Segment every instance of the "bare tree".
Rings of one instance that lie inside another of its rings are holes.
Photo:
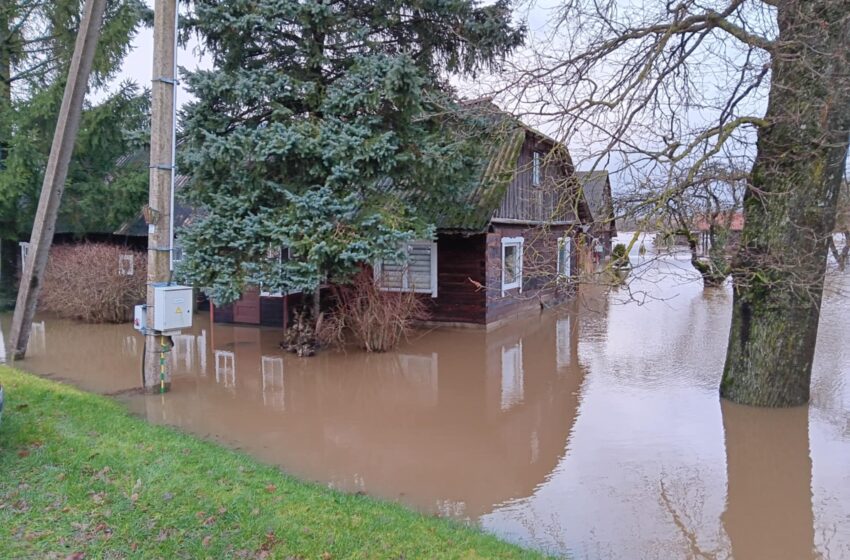
[[[710,165],[703,168],[692,181],[670,194],[667,199],[665,211],[668,217],[667,234],[683,238],[688,246],[693,267],[701,274],[705,287],[720,286],[731,273],[732,261],[740,245],[739,217],[747,173],[717,165]]]
[[[789,406],[807,402],[828,249],[835,221],[837,196],[844,176],[850,122],[850,0],[673,0],[655,3],[620,0],[563,0],[544,41],[528,58],[518,63],[503,94],[513,96],[514,106],[558,129],[563,140],[587,147],[585,157],[595,165],[615,166],[634,183],[663,184],[641,203],[659,210],[686,185],[692,184],[706,166],[721,162],[750,168],[743,204],[745,220],[740,249],[730,268],[734,283],[733,318],[720,394],[734,401],[765,406]]]
[[[841,234],[843,238],[843,244],[840,251],[835,242],[834,235],[828,237],[828,241],[829,249],[836,261],[838,268],[842,272],[846,270],[846,266],[850,255],[850,186],[846,181],[842,186],[838,199],[838,207],[834,229],[834,233]]]

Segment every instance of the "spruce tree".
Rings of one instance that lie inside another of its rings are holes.
[[[482,142],[469,141],[479,124],[462,116],[447,78],[454,74],[472,74],[495,65],[523,41],[524,29],[513,24],[508,0],[483,5],[473,0],[282,0],[195,1],[192,25],[214,63],[214,69],[189,73],[185,79],[197,100],[184,113],[185,145],[181,169],[191,177],[188,198],[203,209],[204,217],[184,234],[185,261],[182,272],[189,281],[208,288],[218,303],[235,300],[247,285],[261,285],[268,291],[303,290],[314,293],[324,281],[344,282],[364,263],[398,254],[403,241],[431,234],[441,212],[457,210],[464,190],[478,177]],[[270,258],[282,247],[290,248],[290,260]]]
[[[15,240],[29,236],[36,207],[83,6],[81,0],[4,0],[0,5],[0,239]],[[118,168],[115,163],[127,152],[146,144],[148,104],[146,93],[127,82],[99,102],[87,102],[60,215],[61,223],[80,233],[95,230],[110,230],[137,212],[145,198],[147,168]],[[152,15],[143,0],[116,0],[108,4],[90,83],[92,89],[105,88],[119,70],[137,32]]]

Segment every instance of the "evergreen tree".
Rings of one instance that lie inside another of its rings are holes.
[[[480,144],[468,141],[477,124],[460,116],[446,77],[454,73],[471,73],[491,67],[523,41],[524,30],[511,24],[509,1],[503,0],[484,6],[473,0],[259,0],[230,2],[200,0],[195,2],[193,24],[214,62],[214,69],[188,74],[187,83],[198,100],[187,108],[184,121],[186,140],[182,166],[191,179],[189,198],[205,210],[205,217],[184,234],[184,273],[189,281],[209,288],[217,301],[233,301],[249,283],[270,290],[316,290],[324,281],[346,281],[362,263],[397,255],[403,241],[431,234],[439,213],[462,203],[461,193],[479,176]],[[291,260],[269,259],[281,247],[290,247]]]
[[[83,6],[82,0],[11,0],[0,3],[0,238],[13,240],[29,235],[36,207]],[[147,167],[117,168],[116,163],[122,155],[146,142],[148,106],[147,94],[131,84],[124,84],[99,104],[86,104],[60,216],[60,223],[79,232],[112,229],[138,210],[145,198]],[[137,31],[150,17],[150,11],[142,0],[114,0],[108,4],[90,83],[91,88],[105,87],[117,72]]]

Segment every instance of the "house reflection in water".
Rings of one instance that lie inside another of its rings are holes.
[[[282,411],[285,410],[285,393],[283,369],[284,368],[283,359],[277,356],[262,356],[262,365],[261,369],[262,377],[262,392],[263,404]]]
[[[607,293],[582,285],[580,302],[561,314],[548,313],[489,332],[442,329],[417,334],[397,351],[372,355],[355,349],[302,359],[279,351],[280,330],[209,324],[205,315],[174,344],[172,392],[166,395],[121,397],[137,413],[240,448],[295,475],[347,491],[363,491],[433,513],[472,520],[502,538],[575,558],[773,558],[805,559],[850,558],[850,353],[845,342],[850,312],[850,276],[832,277],[835,287],[825,292],[809,407],[784,412],[721,404],[717,396],[730,320],[731,289],[704,290],[697,274],[692,283],[682,283],[684,271],[691,270],[688,255],[663,257],[643,271],[639,254],[631,255],[636,265],[630,289]],[[90,325],[46,319],[40,344],[45,352],[32,354],[18,365],[47,376],[64,378],[86,389],[107,393],[139,386],[143,339],[128,325]],[[643,305],[624,305],[621,300],[634,293],[649,294]]]
[[[236,388],[236,357],[234,352],[222,350],[215,350],[215,375],[216,383],[220,383],[226,388]]]
[[[576,329],[555,328],[557,317],[547,314],[491,332],[441,329],[420,335],[394,352],[371,355],[356,349],[341,352],[328,350],[312,358],[298,358],[277,349],[280,335],[278,330],[204,323],[197,328],[210,329],[210,353],[215,365],[215,381],[207,380],[197,371],[175,371],[172,390],[167,399],[136,397],[129,404],[155,421],[165,417],[168,421],[232,444],[303,477],[349,491],[364,490],[381,497],[400,500],[425,511],[473,519],[504,502],[529,495],[560,460],[573,422],[583,369],[567,358],[576,355]],[[191,363],[180,352],[174,358],[182,367]],[[191,343],[179,344],[179,352],[187,351]]]

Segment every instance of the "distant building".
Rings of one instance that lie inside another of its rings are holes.
[[[703,257],[707,256],[712,245],[712,240],[724,235],[725,251],[730,254],[735,252],[740,244],[741,236],[745,221],[743,212],[730,210],[709,215],[704,214],[695,216],[693,222],[694,233],[698,238],[698,256]]]
[[[601,257],[606,258],[610,256],[612,249],[612,241],[617,233],[610,176],[607,170],[586,172],[578,171],[575,175],[582,193],[591,213],[590,227],[588,233],[589,252],[594,253],[594,248],[597,243],[602,245]]]

